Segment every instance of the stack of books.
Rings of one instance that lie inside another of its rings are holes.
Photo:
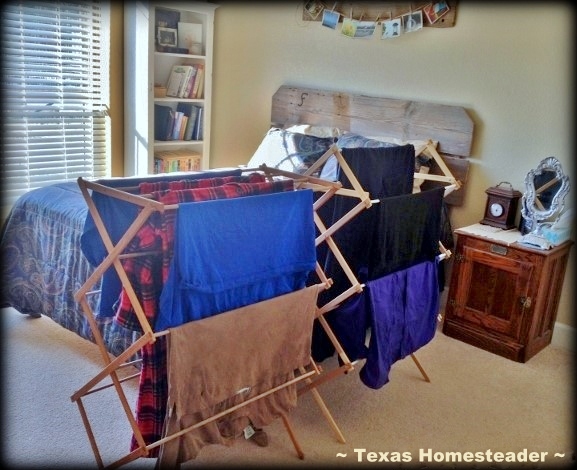
[[[171,106],[155,104],[154,118],[155,140],[160,141],[178,140],[191,141],[200,141],[203,137],[203,122],[204,116],[203,107],[191,103],[179,102],[175,110]]]
[[[200,165],[201,155],[197,152],[183,148],[182,149],[172,150],[159,150],[155,152],[154,159],[154,173],[184,172],[187,171],[200,171]]]
[[[194,99],[201,99],[203,95],[204,85],[204,64],[190,64],[174,65],[169,76],[166,86],[167,91],[165,96],[172,97]]]

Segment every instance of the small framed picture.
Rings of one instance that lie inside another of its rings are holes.
[[[176,47],[178,43],[178,30],[176,29],[162,27],[158,27],[158,35],[157,40],[159,46],[167,46]]]
[[[397,18],[391,20],[383,21],[382,26],[382,33],[381,38],[389,38],[396,37],[400,36],[401,32],[401,18]]]
[[[304,8],[304,9],[313,20],[315,20],[324,9],[325,7],[322,1],[313,0],[305,3]]]
[[[449,12],[450,9],[446,1],[442,1],[440,2],[436,2],[426,5],[423,9],[425,16],[430,24],[434,24],[442,17]]]
[[[413,12],[402,16],[403,33],[407,33],[416,31],[422,29],[423,23],[422,11],[418,10],[417,12]]]
[[[322,23],[322,25],[328,27],[332,29],[336,29],[338,23],[340,18],[340,13],[337,12],[333,10],[329,10],[325,9],[323,12]]]

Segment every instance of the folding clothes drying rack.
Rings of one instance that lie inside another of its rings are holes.
[[[345,439],[317,390],[320,384],[353,370],[354,366],[347,356],[323,315],[334,309],[351,296],[362,291],[363,287],[350,268],[332,237],[333,234],[362,211],[369,208],[375,203],[363,189],[337,147],[333,146],[303,175],[261,165],[257,170],[263,172],[271,181],[276,177],[293,179],[295,190],[310,189],[324,193],[313,203],[314,221],[319,233],[315,240],[315,246],[326,243],[351,283],[350,287],[321,307],[316,307],[315,315],[335,348],[342,365],[328,372],[323,371],[311,358],[307,366],[299,366],[298,375],[284,384],[262,393],[243,403],[234,406],[153,443],[146,444],[121,385],[128,380],[137,378],[139,374],[122,377],[118,374],[121,370],[138,362],[133,359],[144,346],[153,343],[161,336],[166,335],[167,331],[155,332],[149,322],[140,301],[120,261],[132,256],[146,256],[150,253],[123,253],[128,245],[152,214],[176,210],[178,205],[167,205],[138,194],[133,194],[121,188],[114,188],[79,178],[78,183],[96,227],[108,254],[76,293],[75,298],[80,304],[87,319],[105,364],[104,368],[71,396],[71,400],[76,402],[99,468],[105,468],[83,401],[85,396],[114,386],[139,447],[106,467],[115,468],[141,457],[149,456],[151,450],[160,447],[190,431],[206,425],[223,416],[286,387],[302,383],[297,395],[311,391],[317,404],[341,443],[345,443]],[[142,330],[142,336],[120,354],[112,359],[108,353],[96,322],[94,313],[87,301],[87,296],[95,293],[91,290],[111,266],[115,268]],[[140,209],[138,215],[117,243],[113,243],[91,195],[91,191],[134,204]],[[358,202],[348,213],[327,228],[316,211],[336,194],[357,198]],[[341,183],[324,180],[311,175],[332,155],[336,157],[341,169],[347,176],[352,185],[352,189],[343,188]],[[287,417],[282,414],[283,422],[300,459],[304,454],[297,440]],[[317,289],[330,289],[332,282],[325,274],[317,260],[315,270],[320,280]],[[458,187],[458,182],[450,176],[422,175],[417,176],[447,182]],[[410,355],[427,383],[429,378],[415,356]],[[444,257],[451,255],[440,243],[440,248]],[[98,386],[108,376],[112,382]],[[436,153],[435,148],[431,145],[433,157]],[[256,169],[244,169],[248,173]]]
[[[127,254],[123,252],[152,214],[178,209],[178,205],[167,205],[138,194],[133,194],[121,188],[114,188],[79,178],[78,183],[102,241],[108,253],[84,284],[75,294],[75,299],[79,302],[88,321],[105,364],[104,368],[70,397],[77,404],[96,459],[100,469],[104,466],[82,399],[89,394],[114,386],[138,445],[136,449],[110,465],[111,468],[120,466],[138,458],[148,456],[151,450],[190,431],[213,421],[221,416],[249,403],[248,401],[200,422],[188,429],[147,445],[144,440],[122,387],[125,381],[138,377],[138,373],[122,379],[118,372],[137,361],[132,360],[145,345],[154,343],[159,336],[166,335],[166,331],[154,332],[147,318],[143,308],[121,262],[128,257],[146,256],[151,253],[133,253]],[[315,241],[316,246],[325,241],[351,280],[351,287],[334,301],[336,305],[363,288],[353,274],[332,238],[332,234],[359,213],[371,205],[368,193],[364,191],[348,167],[339,150],[335,147],[327,152],[326,157],[335,154],[343,170],[348,172],[350,179],[354,184],[354,190],[345,190],[339,182],[331,182],[311,176],[283,171],[263,166],[258,168],[271,180],[277,177],[293,179],[295,190],[308,188],[325,193],[313,204],[314,220],[320,234]],[[142,330],[142,336],[115,358],[110,358],[96,323],[94,314],[87,301],[87,296],[94,293],[91,289],[111,266],[115,268]],[[92,199],[91,191],[134,204],[140,209],[138,215],[117,243],[113,243],[97,207]],[[250,402],[261,399],[279,389],[300,382],[306,383],[306,390],[312,392],[318,405],[336,434],[339,441],[345,443],[344,438],[316,388],[322,371],[310,357],[309,369],[299,367],[299,376],[276,389],[267,391],[251,399]],[[358,198],[359,202],[353,210],[327,229],[315,212],[336,193]],[[323,317],[322,311],[315,306],[318,319],[329,336],[344,364],[322,381],[353,369],[351,362]],[[304,456],[286,416],[283,416],[283,421],[299,457]],[[330,288],[331,283],[317,261],[315,270],[321,281],[317,286],[324,289]],[[112,383],[97,386],[109,376]]]

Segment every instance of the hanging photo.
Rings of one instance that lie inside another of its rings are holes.
[[[312,19],[315,20],[324,9],[325,7],[323,3],[319,1],[313,0],[314,1],[309,1],[305,3],[304,8],[305,10]]]
[[[373,36],[377,25],[377,23],[373,21],[359,21],[356,26],[354,38],[369,38]]]
[[[382,26],[382,32],[381,39],[391,38],[400,36],[401,32],[401,18],[396,18],[388,21],[383,21]]]
[[[344,35],[352,38],[355,37],[356,29],[359,20],[355,20],[351,18],[344,18],[341,30],[341,33]]]
[[[403,32],[406,33],[413,32],[422,29],[423,25],[422,12],[420,9],[419,11],[410,13],[402,16]]]
[[[368,38],[372,37],[376,28],[377,23],[373,21],[361,21],[349,18],[344,18],[341,33],[344,35],[353,38]]]
[[[436,22],[442,17],[448,13],[450,9],[446,1],[440,1],[442,2],[431,3],[427,5],[423,8],[423,12],[427,20],[430,24],[434,24]]]
[[[332,29],[336,29],[338,23],[340,18],[340,13],[337,12],[333,10],[329,10],[325,9],[323,12],[322,23],[322,25],[328,27]]]

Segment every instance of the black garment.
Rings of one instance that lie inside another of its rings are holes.
[[[382,199],[403,194],[411,194],[414,180],[415,157],[413,145],[383,148],[344,148],[341,152],[345,161],[363,189],[369,193],[371,199]],[[361,212],[334,233],[333,239],[358,280],[358,275],[367,265],[372,252],[376,214],[374,206]],[[331,251],[327,247],[325,242],[317,247],[317,258],[327,276],[333,280],[332,288],[319,294],[319,306],[324,305],[351,287],[351,283]],[[359,200],[350,196],[336,195],[327,202],[317,213],[328,227],[340,219],[358,204]],[[323,329],[316,322],[313,331],[313,358],[319,362],[334,354],[334,348]],[[344,188],[354,188],[346,175],[339,167],[338,178]],[[332,312],[328,312],[325,317],[330,326],[333,316]]]
[[[415,160],[413,145],[384,148],[346,148],[341,151],[343,157],[363,189],[369,193],[371,199],[383,199],[404,194],[411,194],[413,188]],[[355,276],[366,265],[373,250],[371,245],[374,237],[376,211],[373,207],[362,211],[342,227],[333,235],[333,239]],[[339,295],[352,285],[331,251],[327,251],[326,258],[318,258],[320,263],[324,259],[324,271],[327,276],[333,279],[333,286],[321,296],[320,301],[329,300]],[[332,204],[331,225],[344,216],[359,203],[359,199],[348,196],[337,195],[328,202]],[[344,188],[351,189],[352,185],[340,167],[338,177]],[[329,207],[323,213],[328,213]]]
[[[413,194],[386,198],[381,200],[374,208],[376,223],[374,230],[374,237],[371,243],[372,249],[370,259],[368,263],[368,279],[373,280],[399,270],[407,268],[424,261],[431,261],[439,252],[439,244],[441,229],[441,218],[444,193],[444,188],[440,187]]]

